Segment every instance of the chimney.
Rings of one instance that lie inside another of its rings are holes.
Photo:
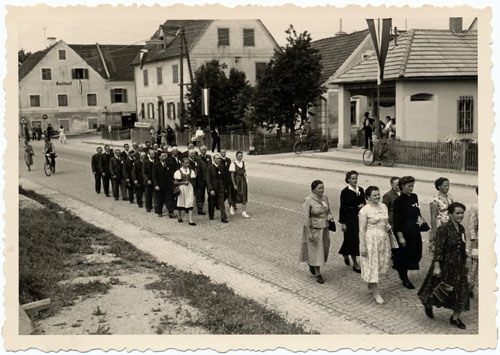
[[[451,17],[449,20],[449,30],[454,33],[460,33],[463,31],[462,24],[463,21],[461,17]]]
[[[47,37],[47,46],[49,47],[55,44],[57,39],[56,37]]]

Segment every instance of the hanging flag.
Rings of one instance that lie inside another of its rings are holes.
[[[390,39],[390,33],[392,25],[392,18],[382,19],[382,30],[380,27],[380,19],[377,19],[377,25],[376,27],[373,19],[366,19],[377,57],[378,63],[378,68],[377,85],[381,85],[383,81],[384,70]]]
[[[209,90],[208,88],[204,88],[203,90],[202,88],[202,115],[207,116],[209,115]]]
[[[81,82],[81,80],[78,81],[79,92],[80,96],[83,92],[82,80]]]
[[[141,49],[140,52],[140,69],[142,70],[148,51],[147,49]]]

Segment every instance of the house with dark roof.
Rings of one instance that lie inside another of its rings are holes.
[[[178,34],[181,27],[184,30],[190,62],[183,55],[183,82],[185,86],[184,95],[190,82],[189,64],[193,73],[205,63],[217,58],[228,75],[232,67],[244,72],[249,83],[254,85],[258,77],[262,74],[275,51],[279,47],[271,34],[260,20],[249,20],[168,20],[158,28],[150,39],[146,43],[143,54],[137,56],[134,61],[137,102],[139,120],[146,122],[156,127],[164,128],[168,126],[174,128],[183,125],[179,116],[181,99],[180,85],[181,38]],[[183,96],[182,101],[186,102]]]
[[[19,68],[18,74],[19,92],[20,122],[26,122],[29,129],[40,125],[44,131],[49,123],[56,128],[63,126],[67,132],[83,132],[96,129],[102,125],[120,128],[133,126],[136,116],[136,110],[134,74],[131,64],[142,46],[107,45],[95,44],[68,44],[61,40],[47,48],[32,54]]]
[[[315,105],[311,110],[312,114],[310,118],[312,128],[331,138],[337,137],[337,122],[338,88],[336,84],[331,84],[329,79],[333,76],[340,70],[344,70],[353,66],[361,61],[366,57],[374,53],[374,48],[367,29],[348,34],[340,31],[335,36],[318,40],[312,42],[311,46],[319,51],[321,58],[320,62],[322,67],[321,72],[321,78],[323,85],[328,90],[316,101]],[[364,97],[360,96],[353,96],[351,99],[351,115],[353,136],[361,123],[364,111],[368,110],[369,101]]]
[[[396,37],[390,44],[384,70],[384,81],[379,88],[380,96],[379,105],[377,105],[377,83],[378,67],[376,55],[372,55],[354,66],[339,72],[330,79],[331,84],[338,85],[339,89],[338,102],[338,115],[339,147],[351,147],[350,132],[350,105],[352,96],[366,96],[374,103],[374,115],[383,119],[387,116],[396,119],[396,136],[405,141],[444,141],[450,136],[458,138],[476,140],[478,135],[478,69],[477,20],[467,30],[462,29],[462,18],[450,18],[449,29],[444,30],[426,29],[412,29]]]

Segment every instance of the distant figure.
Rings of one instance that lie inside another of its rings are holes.
[[[34,125],[31,130],[32,132],[32,139],[33,141],[37,139],[37,129]]]
[[[454,202],[452,196],[449,192],[450,184],[449,179],[443,177],[439,177],[435,182],[435,187],[438,192],[431,201],[430,206],[431,229],[429,233],[429,251],[432,256],[434,248],[434,241],[437,228],[441,225],[447,222],[449,219],[448,207]]]
[[[220,135],[219,131],[217,127],[215,127],[212,132],[211,134],[212,138],[212,152],[213,154],[215,150],[217,147],[217,152],[220,153]]]
[[[395,129],[392,123],[392,120],[390,116],[386,116],[386,120],[385,125],[383,129],[382,134],[383,139],[390,139],[394,138],[395,134]]]
[[[162,145],[166,145],[167,143],[167,134],[165,130],[162,130],[161,133],[161,143]]]
[[[371,149],[373,145],[372,140],[372,122],[369,116],[369,112],[365,112],[364,117],[362,130],[364,131],[365,144],[364,149]]]
[[[373,129],[372,134],[372,138],[374,142],[377,141],[381,140],[383,137],[383,133],[384,124],[383,124],[378,116],[376,116],[375,119],[372,124]]]
[[[52,136],[53,132],[53,128],[51,124],[49,122],[47,129],[46,128],[47,136],[48,140],[51,141]]]
[[[24,126],[24,134],[25,140],[29,142],[30,138],[29,130],[27,124],[22,125]]]
[[[34,155],[33,149],[28,140],[26,140],[25,143],[24,152],[24,156],[25,162],[29,172],[31,169],[31,165],[33,165],[33,158],[32,158]]]
[[[38,125],[37,129],[36,127],[37,136],[37,140],[40,141],[41,139],[42,134],[42,130],[41,125]]]
[[[61,144],[66,144],[66,139],[65,130],[63,126],[60,126],[58,133],[59,131],[59,140]]]
[[[167,144],[171,146],[172,145],[176,143],[176,139],[174,130],[169,126],[168,125],[167,132]]]
[[[195,137],[198,144],[198,146],[200,146],[204,145],[204,132],[200,126],[196,131],[195,133]]]
[[[101,187],[102,171],[100,166],[100,162],[102,158],[102,147],[97,147],[96,150],[96,154],[93,155],[91,159],[91,166],[92,172],[94,176],[95,182],[95,190],[98,195],[101,191]]]

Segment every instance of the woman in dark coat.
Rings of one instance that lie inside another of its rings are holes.
[[[358,216],[359,210],[366,204],[364,191],[361,187],[357,186],[358,174],[356,171],[347,171],[345,180],[349,185],[341,191],[340,199],[339,222],[341,224],[344,235],[344,241],[338,253],[344,256],[345,265],[350,265],[349,256],[350,255],[353,261],[353,271],[360,273],[361,271],[357,258],[360,255],[359,250],[359,221]]]
[[[425,222],[422,218],[418,202],[418,196],[412,192],[414,187],[415,179],[409,175],[401,178],[399,183],[401,194],[394,202],[393,223],[394,221],[394,231],[397,237],[399,248],[394,250],[393,259],[393,268],[397,270],[405,288],[412,289],[416,288],[408,278],[408,270],[419,270],[419,265],[422,255],[422,240],[419,226]]]
[[[466,252],[466,246],[465,231],[461,223],[463,219],[465,210],[465,206],[460,203],[456,202],[451,204],[448,209],[450,220],[437,228],[435,239],[435,248],[433,262],[431,265],[424,283],[418,293],[418,295],[425,307],[425,312],[429,318],[433,318],[432,306],[435,305],[439,307],[442,304],[436,304],[432,294],[441,281],[453,287],[453,289],[444,300],[443,307],[454,311],[449,323],[461,329],[466,329],[466,325],[459,318],[462,312],[469,310],[470,289],[468,283],[468,273],[466,265],[468,265],[468,258]]]
[[[365,145],[364,149],[371,149],[373,145],[372,140],[372,132],[373,130],[372,121],[369,117],[369,113],[365,112],[362,129],[364,131],[364,135]]]

